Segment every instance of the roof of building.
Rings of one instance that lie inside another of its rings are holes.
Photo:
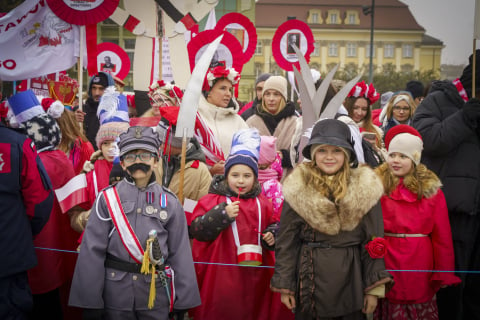
[[[325,19],[328,9],[335,9],[340,10],[340,15],[344,18],[346,11],[354,9],[359,11],[360,24],[356,25],[346,24],[311,24],[310,28],[339,29],[370,29],[370,17],[363,14],[362,7],[370,3],[366,0],[260,0],[256,1],[256,12],[255,22],[257,28],[276,28],[288,19],[286,17],[293,17],[306,23],[310,9],[322,10],[322,18]],[[375,30],[404,30],[425,32],[424,28],[418,24],[407,5],[397,0],[383,0],[379,3],[375,3],[374,24]]]
[[[427,45],[438,45],[443,46],[444,43],[440,40],[431,36],[424,34],[422,37],[422,44]]]

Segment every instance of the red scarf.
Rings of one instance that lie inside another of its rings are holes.
[[[453,84],[456,88],[459,94],[466,103],[469,100],[468,97],[467,93],[464,88],[459,78],[457,78],[452,82]]]

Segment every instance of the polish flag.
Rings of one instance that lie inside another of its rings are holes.
[[[81,173],[73,178],[62,187],[55,190],[55,193],[61,209],[64,214],[69,210],[75,206],[83,203],[88,201],[88,195],[86,175]]]

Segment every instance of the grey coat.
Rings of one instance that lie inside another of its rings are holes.
[[[83,237],[71,288],[69,305],[89,309],[122,310],[127,311],[138,310],[145,312],[154,313],[157,319],[167,319],[169,310],[169,304],[165,288],[161,285],[159,277],[156,280],[156,297],[154,308],[148,311],[148,303],[151,275],[146,275],[126,272],[104,266],[107,253],[124,261],[135,263],[123,245],[120,237],[111,220],[104,195],[99,193],[91,212]],[[200,305],[200,299],[189,242],[185,214],[181,205],[173,193],[154,182],[150,183],[145,189],[139,189],[125,178],[116,185],[123,209],[140,243],[144,249],[149,232],[153,229],[157,230],[157,237],[166,264],[171,266],[175,273],[175,287],[174,308],[180,310],[191,308]],[[161,208],[159,199],[162,193],[167,194],[167,217],[162,219],[160,214]],[[151,214],[147,214],[146,192],[153,192],[154,197],[152,205],[157,210]]]

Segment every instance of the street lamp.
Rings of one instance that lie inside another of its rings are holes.
[[[373,83],[373,57],[374,37],[374,20],[375,4],[375,0],[372,0],[372,2],[371,6],[365,6],[367,5],[362,6],[362,10],[365,16],[370,14],[371,18],[370,37],[370,46],[369,51],[370,49],[369,66],[369,83]]]

